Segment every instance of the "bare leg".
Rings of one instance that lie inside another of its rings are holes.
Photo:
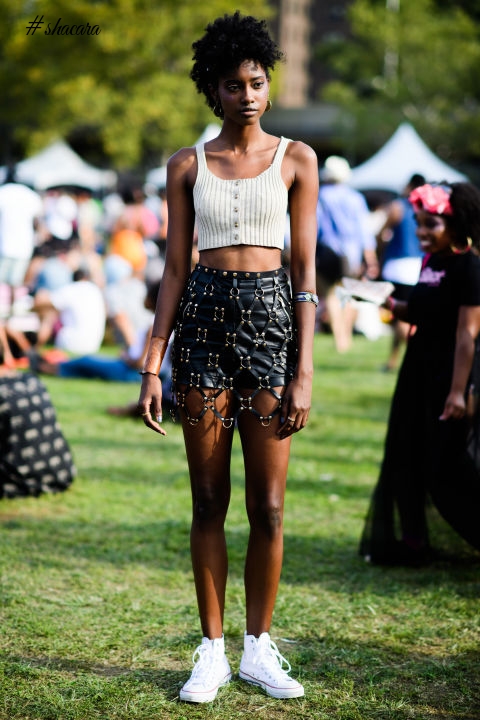
[[[9,338],[15,342],[19,349],[23,354],[27,354],[31,349],[31,345],[24,333],[18,330],[12,329],[7,326],[6,330]]]
[[[283,522],[284,500],[291,438],[280,440],[275,433],[278,428],[279,416],[277,415],[268,427],[262,426],[253,414],[245,411],[240,415],[238,424],[243,448],[246,478],[246,500],[247,512],[250,524],[250,534],[245,567],[246,619],[247,634],[258,637],[264,632],[269,632],[275,604],[283,561]],[[266,417],[276,406],[276,401],[268,391],[263,391],[261,399],[262,407],[256,407]]]
[[[217,417],[208,409],[196,426],[190,424],[183,410],[181,415],[191,483],[192,500],[191,554],[198,606],[203,636],[212,639],[222,637],[228,562],[224,526],[230,499],[230,458],[234,428],[225,428]],[[194,389],[187,394],[186,403],[190,416],[198,418],[205,404],[200,394]],[[217,410],[225,417],[232,415],[233,394],[224,390],[216,401]],[[211,394],[216,391],[205,390],[205,394]]]
[[[353,328],[356,317],[356,310],[352,303],[347,303],[343,307],[335,291],[335,286],[330,288],[326,297],[326,306],[337,351],[341,353],[348,351],[351,348]]]
[[[58,311],[51,309],[53,310],[46,310],[39,314],[40,318],[40,325],[37,336],[37,345],[41,347],[47,344],[53,337],[55,325],[58,319]]]
[[[410,326],[409,324],[398,320],[394,320],[392,330],[393,329],[391,350],[386,367],[389,370],[393,370],[397,368],[401,346],[405,344],[407,339]]]
[[[48,343],[53,336],[55,325],[59,318],[59,314],[52,304],[50,298],[50,292],[44,288],[36,292],[33,309],[38,315],[40,324],[37,335],[37,340],[36,345],[40,347]]]
[[[10,347],[8,340],[6,329],[3,323],[0,323],[0,346],[1,354],[3,358],[3,364],[10,366],[13,366],[14,360]]]

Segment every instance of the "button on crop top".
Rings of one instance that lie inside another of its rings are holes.
[[[281,175],[281,165],[289,139],[282,137],[277,148],[272,164],[256,177],[243,179],[223,179],[216,176],[208,169],[203,143],[196,147],[198,169],[193,195],[198,235],[198,251],[242,244],[283,249],[288,201],[288,192]]]

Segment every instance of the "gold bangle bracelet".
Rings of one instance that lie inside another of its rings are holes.
[[[143,368],[140,374],[149,374],[158,375],[160,371],[161,365],[168,346],[168,339],[160,336],[152,336]]]

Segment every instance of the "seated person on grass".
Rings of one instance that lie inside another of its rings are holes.
[[[50,362],[40,355],[32,358],[32,369],[37,372],[49,375],[54,375],[66,378],[98,379],[107,381],[122,382],[139,382],[139,372],[143,366],[150,339],[151,328],[140,330],[133,343],[117,357],[88,355],[58,362]],[[144,306],[154,311],[160,283],[158,282],[148,288]]]
[[[35,295],[33,309],[39,315],[40,325],[37,338],[37,348],[53,341],[55,347],[69,353],[78,355],[98,352],[104,339],[106,323],[106,314],[105,303],[102,291],[90,278],[89,272],[83,269],[78,269],[73,274],[73,281],[52,291],[41,289]]]

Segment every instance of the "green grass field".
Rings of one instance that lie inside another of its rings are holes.
[[[357,554],[358,541],[381,456],[389,404],[395,377],[379,371],[387,356],[388,338],[370,342],[358,336],[349,355],[336,355],[330,336],[316,337],[316,369],[313,409],[308,427],[294,438],[286,505],[285,562],[271,635],[307,690],[304,698],[279,702],[236,679],[208,706],[180,703],[177,692],[190,673],[192,653],[201,638],[189,557],[190,494],[180,426],[168,422],[166,439],[148,431],[140,420],[114,419],[105,413],[106,406],[136,400],[137,387],[89,381],[46,380],[63,429],[71,443],[79,474],[68,493],[36,499],[0,501],[0,639],[0,720],[136,720],[313,718],[343,720],[480,719],[480,556],[464,549],[460,562],[443,562],[421,569],[369,567]],[[225,631],[228,656],[234,671],[239,668],[244,628],[243,563],[248,532],[243,503],[242,465],[238,438],[234,444],[232,501],[227,524],[230,559]]]

